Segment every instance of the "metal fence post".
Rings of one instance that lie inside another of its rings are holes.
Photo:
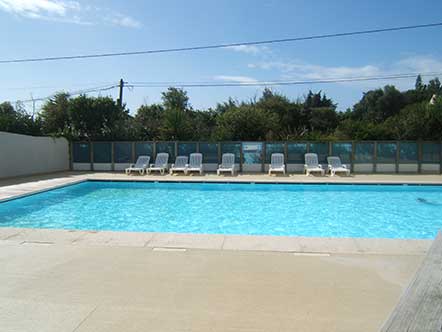
[[[90,167],[91,171],[94,171],[94,153],[93,142],[89,141],[90,153]]]
[[[442,174],[442,141],[440,142],[439,143],[439,155],[440,169],[439,173]]]
[[[152,160],[155,160],[156,156],[157,146],[157,142],[155,141],[153,142],[152,155],[153,153],[152,158]]]
[[[111,170],[114,171],[115,171],[115,160],[114,162],[115,153],[114,149],[115,147],[115,143],[113,142],[111,142]]]
[[[374,144],[373,159],[373,173],[377,173],[377,143],[375,140]]]
[[[218,160],[218,164],[221,164],[222,158],[222,143],[220,142],[217,143]]]
[[[265,167],[267,155],[266,151],[267,147],[267,143],[265,141],[261,144],[263,144],[261,154],[261,172],[265,172]]]
[[[396,157],[395,172],[398,173],[399,173],[399,169],[400,153],[400,143],[398,140],[396,143]]]
[[[350,160],[351,164],[351,173],[354,173],[354,170],[355,166],[354,168],[355,152],[355,148],[356,144],[353,140],[351,143],[352,144]]]
[[[243,159],[244,155],[243,154],[243,146],[241,141],[240,144],[240,172],[244,171],[243,170]]]
[[[135,152],[136,147],[136,143],[134,142],[132,142],[131,151],[132,149],[131,160],[132,158],[132,163],[135,163],[136,162],[135,158],[136,160],[136,150]]]
[[[288,160],[288,143],[287,140],[284,144],[284,161],[287,166]]]
[[[419,140],[417,143],[418,153],[418,172],[419,174],[422,173],[422,164],[423,154],[422,141]]]

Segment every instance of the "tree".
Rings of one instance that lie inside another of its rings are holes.
[[[422,76],[419,74],[416,79],[415,86],[415,90],[420,91],[421,91],[426,87],[423,85]]]
[[[151,105],[143,105],[139,108],[135,117],[135,122],[137,126],[137,136],[142,140],[157,140],[161,138],[161,128],[163,124],[164,118],[164,110],[163,106],[156,104]]]
[[[26,113],[20,105],[15,109],[10,102],[5,102],[0,104],[0,131],[22,134],[33,135],[41,135],[41,124],[39,119],[35,119]]]
[[[233,107],[218,116],[216,133],[215,137],[219,140],[264,140],[270,138],[277,127],[278,119],[274,114],[253,104],[244,104]]]
[[[55,135],[62,135],[70,137],[71,133],[70,122],[68,110],[69,104],[69,94],[61,92],[57,94],[52,98],[47,101],[42,107],[42,110],[40,114],[40,117],[42,121],[42,128],[44,134]]]
[[[125,109],[120,107],[111,97],[88,97],[84,95],[70,99],[68,110],[71,123],[72,131],[77,138],[84,138],[92,140],[113,139],[117,138],[118,136],[116,128],[121,126],[124,121],[128,119],[128,113]]]
[[[170,87],[167,91],[162,93],[162,97],[163,105],[166,110],[176,110],[185,111],[189,109],[190,108],[189,101],[189,97],[187,96],[187,92],[181,89]]]

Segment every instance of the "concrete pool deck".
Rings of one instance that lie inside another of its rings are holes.
[[[288,237],[270,237],[144,233],[103,232],[0,228],[0,326],[2,331],[215,331],[378,331],[386,320],[416,271],[431,243],[427,240],[338,239]],[[86,173],[69,172],[4,180],[0,180],[0,200],[18,197],[85,180],[216,181],[221,179],[213,175],[203,177],[159,176],[142,177],[111,173]],[[288,177],[269,177],[265,175],[240,175],[232,181],[308,182],[411,183],[442,184],[442,177],[437,175],[360,175],[350,178],[309,178],[299,175]]]

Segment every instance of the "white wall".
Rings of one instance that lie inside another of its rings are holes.
[[[0,132],[0,178],[46,173],[60,171],[69,170],[69,144],[67,140],[63,138],[37,137],[15,134],[4,132]]]

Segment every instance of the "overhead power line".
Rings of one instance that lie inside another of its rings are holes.
[[[321,39],[369,34],[407,30],[427,28],[438,27],[442,26],[442,22],[438,22],[436,23],[391,27],[337,33],[333,33],[307,36],[276,39],[230,43],[225,43],[208,45],[174,48],[147,50],[123,52],[107,53],[88,54],[61,56],[56,56],[33,58],[11,59],[0,60],[0,64],[33,62],[52,61],[81,59],[98,58],[122,56],[141,55],[162,53],[181,52],[227,48],[231,47],[272,44],[294,42]]]
[[[316,80],[306,80],[302,81],[288,80],[275,80],[248,82],[243,83],[231,82],[174,82],[120,82],[118,84],[103,86],[99,86],[87,89],[72,91],[61,91],[45,97],[21,100],[17,100],[12,103],[34,103],[48,100],[56,96],[57,93],[64,92],[70,96],[74,96],[88,93],[108,91],[117,88],[161,88],[172,87],[191,88],[220,87],[274,86],[295,85],[328,84],[329,83],[338,83],[382,80],[414,78],[421,74],[422,77],[431,76],[442,76],[442,72],[426,72],[422,73],[402,73],[380,76],[367,76],[357,77],[335,78]]]
[[[117,84],[115,85],[107,86],[103,86],[86,89],[79,90],[73,91],[61,91],[50,95],[45,97],[21,100],[17,100],[12,103],[22,103],[39,102],[48,100],[55,97],[58,93],[65,93],[69,95],[70,96],[74,96],[91,93],[95,92],[99,92],[108,91],[118,87],[120,86]]]
[[[380,76],[346,77],[348,78],[335,78],[315,80],[296,81],[292,80],[274,80],[266,81],[244,82],[226,82],[222,83],[216,82],[217,83],[203,82],[166,82],[158,84],[160,82],[135,82],[133,83],[129,82],[125,85],[128,87],[140,87],[161,88],[170,87],[172,86],[185,88],[202,87],[200,88],[209,87],[229,87],[252,86],[272,86],[295,85],[308,85],[315,84],[338,83],[382,80],[395,79],[415,78],[420,73],[405,73],[401,74],[396,74]],[[430,72],[426,73],[421,73],[420,76],[435,76],[442,75],[442,72]]]

